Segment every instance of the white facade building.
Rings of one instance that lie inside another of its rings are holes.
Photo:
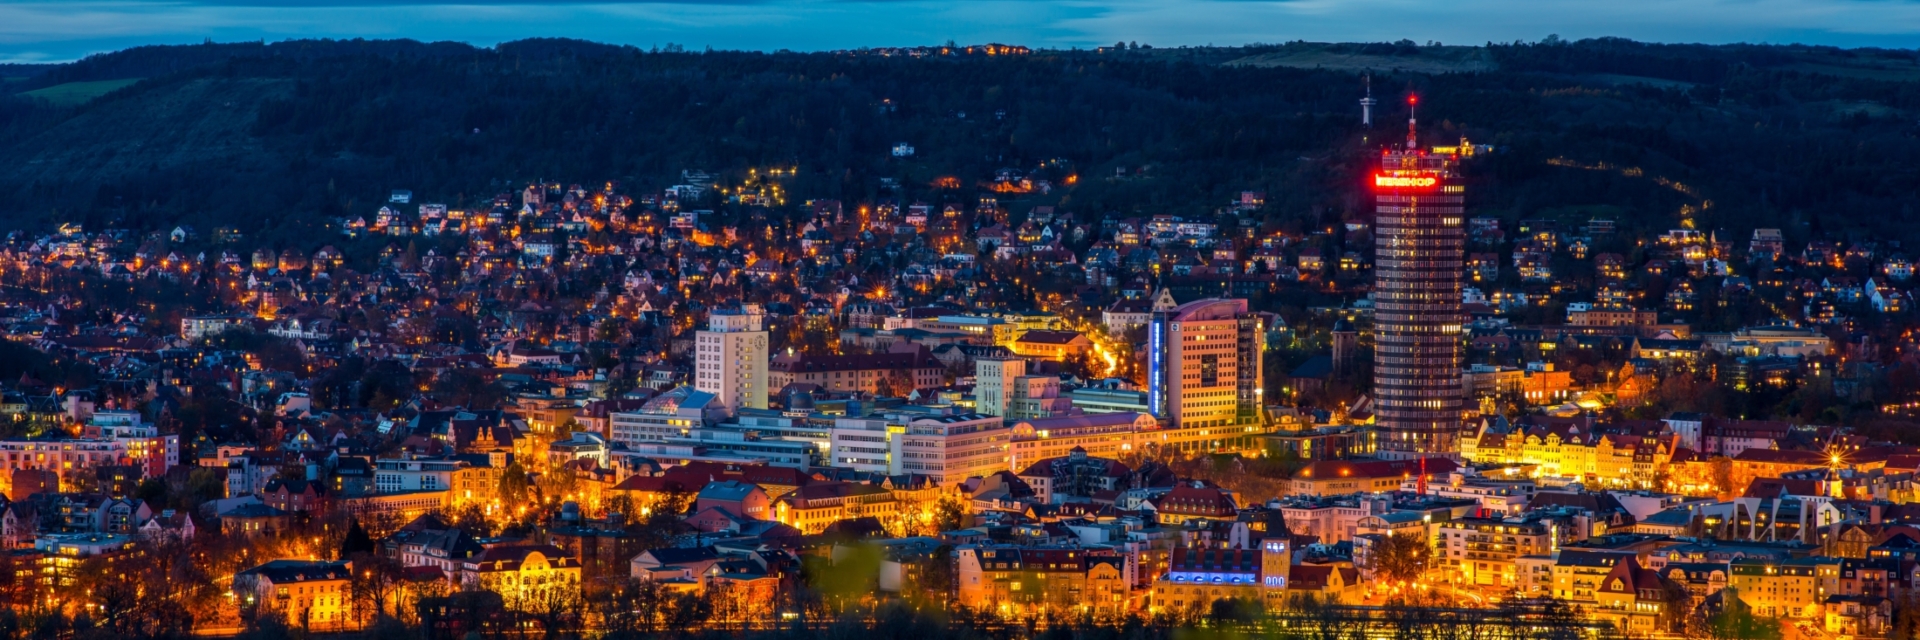
[[[762,328],[763,317],[759,310],[751,306],[743,312],[714,311],[709,317],[709,329],[698,333],[696,339],[695,389],[713,394],[729,414],[744,408],[766,409],[768,397],[768,334]]]
[[[1008,468],[1008,446],[1012,432],[1001,417],[973,413],[918,416],[908,422],[906,432],[901,438],[900,472],[927,475],[938,485],[950,485],[974,476],[983,476]]]
[[[901,472],[902,454],[901,448],[905,427],[898,421],[900,416],[890,417],[874,415],[863,417],[837,417],[830,432],[831,466],[872,473],[897,474]]]
[[[976,362],[975,394],[977,411],[986,415],[1006,417],[1008,413],[1008,406],[1015,392],[1015,381],[1026,374],[1026,361],[1018,358],[980,358]]]
[[[190,341],[195,341],[215,335],[231,329],[246,327],[246,319],[238,316],[223,316],[196,316],[186,317],[181,320],[181,337]]]
[[[418,491],[444,491],[451,488],[453,474],[466,464],[461,461],[439,458],[391,459],[376,459],[375,482],[377,492],[382,494]]]
[[[714,420],[719,412],[714,394],[685,387],[678,387],[648,400],[638,411],[614,412],[608,414],[611,442],[634,449],[643,443],[658,443],[670,438],[686,437],[695,429],[703,426]]]

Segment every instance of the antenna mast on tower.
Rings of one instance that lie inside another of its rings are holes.
[[[1365,80],[1366,90],[1365,96],[1359,101],[1363,112],[1363,126],[1372,127],[1371,109],[1377,104],[1377,100],[1371,97],[1370,80],[1370,75],[1363,76]]]
[[[1409,119],[1406,149],[1410,152],[1414,151],[1417,147],[1415,108],[1417,104],[1417,96],[1409,94],[1408,98],[1409,110]]]
[[[1428,478],[1427,463],[1427,454],[1423,445],[1418,452],[1419,457],[1419,467],[1417,483],[1417,494],[1424,497],[1427,493],[1427,482]]]

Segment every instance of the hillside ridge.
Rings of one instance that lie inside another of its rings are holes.
[[[137,48],[49,68],[8,88],[22,90],[109,77],[149,78],[76,107],[0,96],[0,222],[39,228],[69,221],[143,229],[228,226],[293,242],[310,242],[336,218],[371,213],[392,189],[409,189],[432,201],[468,206],[531,180],[628,181],[645,190],[664,189],[690,170],[728,178],[765,166],[799,167],[788,188],[794,204],[810,199],[966,201],[1003,171],[1068,171],[1107,178],[1008,200],[1068,208],[1086,216],[1164,214],[1206,216],[1242,190],[1267,191],[1266,224],[1321,226],[1366,216],[1353,186],[1379,144],[1399,138],[1400,95],[1421,94],[1421,135],[1432,144],[1468,138],[1500,149],[1471,168],[1476,212],[1511,218],[1596,207],[1622,211],[1622,225],[1667,226],[1681,203],[1668,194],[1551,166],[1552,157],[1633,167],[1702,189],[1719,205],[1696,223],[1737,234],[1761,225],[1807,234],[1849,229],[1901,239],[1919,226],[1902,185],[1920,179],[1916,124],[1920,98],[1904,75],[1920,66],[1915,52],[1750,45],[1658,45],[1619,40],[1450,46],[1310,43],[1203,49],[1036,50],[1022,55],[914,57],[881,50],[812,53],[660,52],[570,40],[532,40],[489,47],[406,41],[316,41]],[[1360,127],[1361,73],[1370,73],[1383,130]],[[889,153],[902,142],[919,150],[907,158]],[[718,199],[701,206],[747,206]]]

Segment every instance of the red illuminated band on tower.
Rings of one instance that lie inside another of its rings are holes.
[[[1435,175],[1395,175],[1375,174],[1373,181],[1373,185],[1378,188],[1419,189],[1431,189],[1439,186],[1439,177]]]
[[[1373,292],[1375,329],[1374,404],[1382,457],[1400,459],[1419,458],[1415,489],[1424,493],[1428,480],[1424,460],[1428,455],[1452,456],[1458,453],[1465,405],[1458,378],[1464,359],[1462,293],[1465,252],[1464,195],[1461,186],[1453,184],[1455,156],[1417,150],[1410,119],[1409,146],[1389,148],[1381,157],[1379,170],[1371,176],[1375,202],[1375,281]]]

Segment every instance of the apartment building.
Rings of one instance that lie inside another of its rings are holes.
[[[1087,612],[1100,616],[1115,616],[1128,611],[1127,556],[1117,553],[1070,547],[1023,547],[992,545],[964,545],[955,550],[958,603],[976,610],[1021,614],[1044,611]]]
[[[510,607],[536,607],[549,602],[569,602],[578,598],[581,586],[581,568],[578,560],[560,548],[549,545],[509,545],[492,547],[463,561],[458,574],[461,584],[498,593]]]
[[[793,383],[809,383],[831,391],[868,393],[878,395],[904,395],[912,390],[939,386],[944,383],[945,365],[931,355],[930,351],[922,347],[909,352],[830,356],[820,355],[785,355],[773,357],[769,365],[768,388],[782,389]]]
[[[375,460],[375,488],[380,493],[397,493],[415,491],[443,491],[453,489],[455,473],[466,466],[466,462],[450,458],[439,458],[412,457],[408,458],[384,458]]]
[[[1502,593],[1517,588],[1520,581],[1516,560],[1524,556],[1551,554],[1555,549],[1553,523],[1541,520],[1464,518],[1442,523],[1438,526],[1437,555],[1441,566],[1453,568],[1448,574],[1458,586]]]
[[[1016,420],[1011,423],[1009,469],[1019,469],[1042,460],[1065,457],[1078,448],[1090,456],[1115,457],[1141,449],[1162,434],[1157,420],[1148,413],[1118,412]]]
[[[648,400],[637,410],[608,412],[608,441],[633,449],[644,442],[661,442],[668,438],[688,437],[692,430],[723,417],[727,411],[714,394],[682,385]]]
[[[1827,598],[1821,584],[1823,571],[1831,571],[1837,575],[1841,562],[1839,558],[1809,557],[1784,560],[1765,558],[1742,558],[1731,562],[1728,587],[1736,590],[1738,597],[1752,609],[1754,615],[1761,617],[1810,617],[1817,614],[1819,605]]]
[[[709,315],[709,329],[696,333],[695,387],[701,391],[713,394],[726,411],[735,412],[745,408],[766,409],[768,397],[768,334],[763,328],[762,316],[755,304],[744,310],[717,310]]]
[[[1027,376],[1027,362],[1019,358],[982,358],[975,361],[975,388],[976,408],[980,413],[1016,420],[1064,415],[1073,407],[1072,400],[1061,395],[1058,376]]]
[[[956,413],[917,416],[908,421],[900,445],[900,473],[927,475],[936,485],[949,485],[973,476],[982,476],[1008,468],[1007,448],[1011,437],[1011,431],[999,416],[988,416],[975,413]]]
[[[236,574],[233,579],[233,593],[239,598],[241,609],[278,616],[290,624],[305,627],[340,629],[351,620],[352,600],[350,587],[351,569],[348,562],[320,562],[283,559],[271,561]]]
[[[821,482],[799,487],[775,499],[771,507],[773,520],[793,527],[808,535],[823,533],[829,525],[844,520],[866,517],[874,517],[884,521],[893,516],[900,510],[901,504],[891,490],[877,485],[851,482]]]

